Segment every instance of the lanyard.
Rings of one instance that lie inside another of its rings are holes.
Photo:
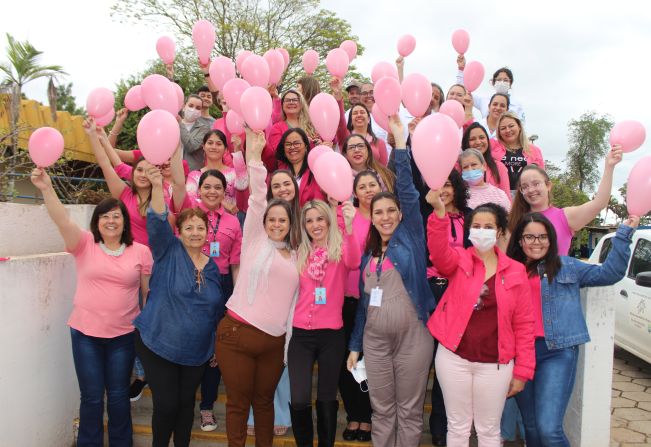
[[[377,280],[378,284],[379,284],[382,271],[382,268],[385,257],[385,253],[387,252],[382,252],[381,256],[379,258],[378,262],[376,266],[376,272]]]
[[[209,225],[212,231],[213,236],[212,237],[212,241],[209,242],[216,242],[217,240],[217,234],[221,217],[221,216],[217,211],[213,212],[217,215],[217,219],[216,224],[215,226],[212,225],[212,221],[208,218]]]

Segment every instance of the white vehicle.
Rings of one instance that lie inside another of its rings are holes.
[[[614,285],[616,293],[615,340],[615,344],[651,364],[651,229],[638,229],[633,236],[631,247],[631,258],[628,263],[626,275],[623,279]],[[616,233],[610,233],[600,240],[589,259],[589,263],[603,263],[612,247],[612,238]]]

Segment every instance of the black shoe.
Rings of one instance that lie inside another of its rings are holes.
[[[337,413],[339,404],[338,401],[322,401],[316,400],[318,447],[333,447],[335,442],[337,423]]]
[[[312,407],[309,405],[304,405],[297,409],[290,404],[289,406],[292,425],[292,430],[297,447],[313,447],[313,442],[314,434],[312,418]]]
[[[432,435],[432,442],[433,446],[442,447],[446,446],[446,435]]]
[[[370,442],[371,440],[371,431],[369,430],[364,430],[358,429],[357,432],[357,440],[361,442]]]
[[[130,401],[133,402],[138,401],[141,397],[144,389],[147,385],[147,381],[143,381],[139,379],[135,379],[133,383],[130,386],[129,393]]]
[[[358,439],[358,429],[351,429],[345,428],[342,434],[342,438],[347,441],[353,441]]]

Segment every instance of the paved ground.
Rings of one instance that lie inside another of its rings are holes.
[[[611,447],[618,447],[651,446],[651,365],[637,358],[625,351],[616,348],[615,353],[613,373],[611,415]]]

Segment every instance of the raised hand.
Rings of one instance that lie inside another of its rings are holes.
[[[52,184],[51,179],[43,168],[36,168],[32,171],[30,179],[34,186],[38,188],[40,191],[44,191],[48,189],[52,188]]]

